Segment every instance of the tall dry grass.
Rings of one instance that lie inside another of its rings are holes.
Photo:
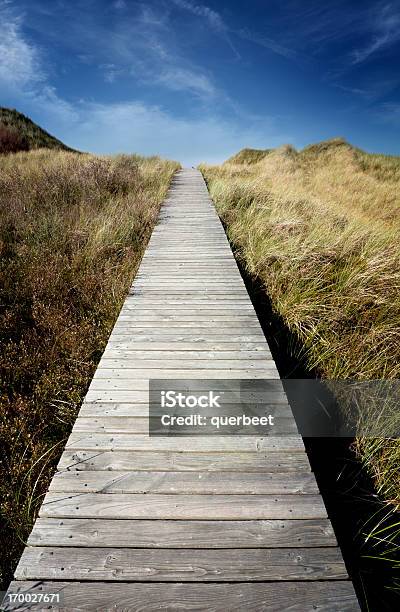
[[[289,145],[273,151],[243,152],[219,167],[201,166],[202,171],[238,256],[251,275],[261,280],[274,308],[305,348],[308,365],[326,378],[352,378],[362,380],[400,378],[400,252],[399,243],[400,215],[400,158],[367,154],[339,139],[311,146],[299,152]],[[396,440],[368,438],[357,441],[359,456],[373,476],[382,499],[400,507],[400,442]],[[390,431],[400,431],[400,410],[390,424]]]
[[[154,158],[147,159],[136,156],[98,157],[73,153],[40,150],[0,157],[0,368],[1,384],[0,407],[0,433],[1,575],[4,585],[10,578],[79,407],[142,255],[158,213],[159,208],[177,164]]]

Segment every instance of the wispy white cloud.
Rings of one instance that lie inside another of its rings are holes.
[[[175,67],[171,67],[165,69],[159,76],[158,80],[171,90],[180,91],[190,91],[194,94],[202,98],[210,98],[217,95],[217,89],[209,78],[205,75],[192,70]]]
[[[228,28],[220,14],[207,6],[197,4],[188,0],[172,0],[173,4],[180,8],[190,12],[195,15],[206,19],[211,27],[213,29],[218,32],[227,32]]]
[[[22,18],[13,12],[11,4],[4,1],[0,3],[0,83],[5,90],[24,88],[44,80],[44,74],[42,70],[40,54],[38,50],[35,46],[25,39],[22,33]]]
[[[180,9],[187,11],[196,16],[205,19],[212,30],[222,37],[234,53],[237,59],[241,58],[240,54],[232,42],[231,34],[231,30],[222,17],[218,12],[205,5],[195,3],[189,0],[172,0],[172,3]]]
[[[292,49],[290,49],[278,43],[274,40],[268,37],[259,34],[246,28],[243,28],[237,31],[237,33],[241,38],[268,49],[274,53],[282,56],[288,59],[297,59],[298,53]]]
[[[371,15],[367,25],[370,32],[371,39],[366,45],[352,50],[350,57],[352,65],[360,64],[379,52],[387,48],[400,41],[400,19],[399,6],[395,7],[391,2],[386,4],[380,4]]]
[[[98,67],[107,83],[112,83],[122,76],[128,81],[132,79],[148,86],[154,85],[200,98],[204,101],[208,98],[212,101],[220,93],[210,73],[188,59],[182,51],[175,33],[174,25],[170,20],[170,14],[162,8],[156,10],[152,5],[140,5],[137,11],[122,21],[115,24],[112,35],[98,31],[96,37],[90,41],[91,55],[109,59],[98,63]]]
[[[364,98],[368,100],[369,99],[373,99],[374,95],[372,91],[367,89],[365,89],[358,87],[353,86],[355,87],[345,85],[338,83],[333,83],[333,86],[338,89],[349,94],[359,96]]]
[[[232,49],[239,60],[241,56],[233,42],[234,37],[243,39],[269,50],[288,59],[294,59],[298,56],[295,51],[277,42],[273,39],[269,37],[246,28],[237,29],[230,27],[220,14],[206,5],[198,4],[189,0],[172,0],[173,4],[180,8],[206,20],[213,31],[222,36]]]
[[[59,97],[55,89],[49,82],[44,63],[43,55],[37,47],[27,39],[23,31],[23,19],[21,15],[16,13],[13,4],[4,0],[0,5],[0,87],[5,100],[11,98],[20,100],[20,103],[33,109],[44,111],[49,120],[65,122],[70,122],[77,119],[77,115],[70,103]]]

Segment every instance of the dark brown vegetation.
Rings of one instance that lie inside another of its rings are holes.
[[[0,157],[0,374],[1,378],[0,427],[1,578],[4,586],[10,578],[81,402],[133,277],[158,213],[159,207],[177,164],[155,158],[147,159],[134,156],[103,158],[74,153],[39,150]]]
[[[19,133],[17,129],[0,124],[0,154],[15,153],[19,151],[25,151],[29,150],[29,144],[27,138]]]
[[[54,137],[40,127],[27,117],[14,109],[0,107],[0,153],[6,153],[41,148],[55,149],[69,151],[73,151],[59,140]],[[2,143],[4,138],[4,145]]]

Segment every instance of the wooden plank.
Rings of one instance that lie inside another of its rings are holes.
[[[219,495],[228,492],[232,495],[241,494],[317,494],[318,490],[313,473],[295,473],[213,472],[167,472],[161,471],[155,472],[91,471],[63,471],[55,474],[51,483],[49,491],[53,492],[73,493],[71,492],[93,493],[97,492],[106,494],[123,493],[209,494]]]
[[[267,472],[302,472],[311,470],[306,452],[287,453],[286,451],[269,453],[214,453],[148,452],[144,455],[142,451],[102,451],[70,450],[66,449],[60,459],[58,469],[90,470],[155,471],[200,471]]]
[[[217,520],[293,519],[313,519],[328,518],[320,495],[222,495],[135,494],[77,494],[47,493],[38,516],[45,517],[128,519]]]
[[[144,403],[130,404],[107,404],[85,403],[82,407],[77,419],[92,417],[99,419],[106,419],[112,417],[127,417],[127,424],[131,420],[137,418],[147,419],[149,415],[149,402]],[[249,412],[257,410],[257,414],[262,414],[271,415],[277,419],[293,419],[289,405],[284,403],[279,404],[265,403],[252,404],[249,401],[246,405]],[[242,414],[245,404],[231,403],[232,404],[224,403],[223,408],[223,413],[229,415],[236,414]],[[165,413],[165,410],[156,403],[151,404],[151,414],[154,416],[159,416]],[[211,416],[215,414],[215,408],[201,408],[201,415]],[[111,420],[109,424],[114,423]],[[107,423],[107,420],[103,422]]]
[[[182,338],[181,335],[166,339],[162,337],[157,339],[153,337],[143,339],[135,334],[132,338],[123,341],[117,342],[112,341],[111,336],[107,346],[107,350],[118,350],[131,351],[129,350],[161,351],[166,350],[171,351],[175,346],[178,351],[224,351],[247,350],[262,351],[265,345],[262,342],[255,340],[246,341],[236,340],[232,342],[228,338],[221,341],[210,338],[206,340],[203,338]]]
[[[86,402],[111,403],[148,403],[149,399],[148,384],[149,378],[157,379],[156,375],[143,380],[136,380],[138,391],[132,390],[100,390],[89,388],[86,398]],[[275,403],[281,401],[283,404],[284,399],[281,400],[272,396],[254,392],[251,398],[249,392],[249,404],[254,402],[267,404],[268,402]],[[231,402],[237,402],[237,396],[233,395]],[[191,375],[186,379],[195,380],[195,376]],[[171,375],[170,379],[175,381],[176,375],[174,376]],[[204,377],[198,379],[203,381]],[[229,402],[226,395],[227,404]],[[211,375],[208,380],[211,380]],[[253,378],[249,377],[250,381]],[[176,388],[176,383],[173,384]],[[246,377],[240,377],[244,379]]]
[[[183,379],[182,370],[170,370],[171,374],[167,377],[163,376],[157,376],[156,370],[149,370],[145,378],[135,378],[131,381],[132,389],[120,391],[128,395],[128,403],[135,403],[134,393],[140,393],[141,401],[149,402],[149,380],[158,381],[170,381],[175,391],[199,391],[208,392],[212,386],[213,391],[223,397],[223,405],[234,404],[234,405],[255,404],[263,405],[280,403],[287,404],[287,399],[283,390],[279,391],[279,379],[272,379],[263,377],[257,378],[260,382],[258,389],[255,379],[250,376],[242,376],[238,378],[232,375],[222,379],[216,376],[214,370],[209,376],[197,375],[198,371],[193,370]],[[98,395],[113,392],[108,389],[96,391],[94,388],[93,392]],[[244,389],[240,381],[249,381],[248,389]],[[85,401],[93,401],[88,398],[93,387],[90,387]],[[270,379],[273,384],[268,386],[264,383]],[[129,399],[131,393],[133,399]]]
[[[193,381],[197,380],[202,381],[207,381],[210,386],[212,381],[216,380],[216,386],[220,380],[229,381],[247,380],[251,381],[258,380],[262,381],[267,380],[279,380],[279,374],[273,370],[227,370],[173,369],[166,370],[149,368],[141,370],[140,369],[134,370],[130,376],[127,370],[121,371],[119,376],[114,378],[105,378],[95,375],[90,386],[89,396],[92,393],[102,392],[113,393],[114,391],[127,393],[129,397],[129,391],[143,391],[149,388],[149,380]],[[273,401],[266,392],[259,391],[258,396],[264,395],[261,401]],[[232,394],[236,393],[235,399],[238,401],[238,394],[233,386]],[[125,376],[122,374],[126,372]],[[215,388],[214,391],[219,390]]]
[[[139,288],[156,288],[160,287],[168,291],[169,288],[175,289],[176,287],[180,288],[184,286],[186,291],[191,289],[192,287],[197,288],[204,288],[211,291],[215,288],[222,289],[228,292],[232,285],[232,281],[228,279],[223,281],[217,278],[193,278],[193,280],[181,278],[171,278],[164,280],[150,277],[145,280],[135,280],[134,287]],[[235,278],[236,287],[239,285]]]
[[[108,548],[119,547],[130,548],[190,548],[194,549],[223,548],[232,549],[232,542],[236,548],[273,548],[326,547],[338,545],[329,519],[287,520],[228,521],[169,521],[89,519],[67,519],[39,518],[36,523],[27,543],[31,546],[101,547]]]
[[[130,334],[140,331],[144,334],[149,329],[156,333],[159,331],[172,330],[168,332],[172,334],[174,329],[181,330],[185,333],[191,333],[188,330],[194,329],[201,332],[202,329],[209,329],[211,334],[214,329],[218,330],[219,336],[224,333],[233,335],[240,334],[244,336],[262,334],[261,330],[257,322],[251,323],[249,322],[245,325],[240,322],[221,322],[209,320],[207,321],[188,321],[184,322],[174,321],[167,321],[159,320],[157,323],[149,321],[136,321],[133,317],[129,325],[117,327],[113,334],[123,335],[125,330],[129,330]]]
[[[153,296],[154,301],[149,302],[140,295],[136,295],[132,290],[135,286],[131,286],[126,298],[127,304],[142,303],[146,302],[149,307],[160,303],[164,304],[180,302],[179,303],[207,304],[218,305],[226,304],[237,305],[249,305],[250,301],[248,293],[241,289],[239,292],[233,291],[226,291],[209,293],[201,292],[196,292],[176,291],[166,294],[164,290],[163,296],[157,295]],[[186,262],[186,265],[195,270],[196,262]],[[211,266],[215,271],[215,265],[213,264]],[[162,263],[157,262],[157,267]],[[174,264],[168,263],[169,266],[178,264]]]
[[[195,288],[189,289],[185,287],[184,296],[196,299],[202,296],[208,296],[216,299],[218,296],[224,300],[227,292],[226,289],[219,289]],[[148,299],[150,303],[154,300],[162,298],[167,294],[164,288],[137,288],[133,287],[130,291],[131,295]],[[183,292],[182,289],[171,289],[168,290],[168,295],[172,297],[181,296]],[[230,293],[231,300],[235,300],[241,298],[245,298],[246,295],[244,291],[240,292]]]
[[[237,358],[236,360],[223,360],[203,359],[199,358],[192,360],[185,356],[172,358],[158,359],[151,355],[147,354],[145,358],[127,356],[123,359],[113,359],[110,357],[103,359],[96,373],[98,378],[110,376],[130,376],[134,375],[133,370],[144,370],[153,369],[160,370],[164,367],[167,371],[172,369],[185,370],[221,370],[225,369],[229,371],[235,370],[246,370],[265,371],[268,378],[268,372],[276,370],[275,362],[271,359],[246,360]]]
[[[92,417],[96,418],[119,417],[136,418],[147,418],[149,413],[149,406],[148,401],[141,403],[132,404],[126,403],[95,403],[85,402],[82,406],[77,419]],[[263,407],[264,414],[270,414],[277,417],[281,416],[289,418],[291,414],[291,410],[288,404],[283,403],[279,404],[265,403]],[[238,408],[237,405],[224,404],[224,409],[229,413]],[[202,413],[210,413],[206,409],[202,409]],[[152,409],[156,415],[156,408],[153,406]],[[159,414],[162,410],[160,407]]]
[[[148,278],[155,282],[165,283],[168,281],[187,282],[194,282],[199,280],[203,282],[207,282],[212,271],[211,267],[200,269],[185,269],[181,270],[170,266],[164,270],[160,270],[159,266],[147,266],[147,268],[141,268],[141,272],[136,274],[135,281],[141,281],[146,282]],[[212,278],[213,282],[220,281],[232,283],[236,283],[236,281],[243,282],[238,272],[230,268],[222,266],[214,271]],[[253,316],[256,316],[253,310]]]
[[[126,304],[127,308],[133,306],[135,304],[146,304],[151,307],[162,304],[163,305],[185,304],[217,306],[228,305],[234,306],[241,305],[247,305],[250,303],[248,293],[246,297],[243,293],[239,296],[233,295],[229,292],[227,292],[220,294],[209,295],[204,293],[197,295],[188,295],[184,292],[175,292],[174,294],[170,294],[161,296],[154,295],[150,304],[143,296],[137,295],[132,295],[132,289],[127,296],[125,304]]]
[[[146,306],[145,302],[140,302],[136,299],[133,304],[125,302],[121,314],[130,316],[143,315],[157,316],[161,315],[180,314],[186,316],[192,313],[198,313],[204,315],[218,317],[232,314],[238,316],[252,312],[250,305],[242,305],[228,302],[225,305],[220,303],[194,303],[179,301],[176,302],[168,301],[164,303],[151,304]]]
[[[175,351],[161,350],[155,350],[149,351],[134,349],[129,350],[105,348],[102,358],[102,367],[108,367],[109,361],[114,359],[125,360],[125,359],[143,361],[156,360],[160,361],[164,359],[166,361],[183,359],[188,363],[200,361],[205,363],[210,361],[217,362],[219,367],[222,367],[220,361],[226,362],[247,361],[256,362],[260,361],[265,362],[273,361],[269,352],[265,350],[249,351],[185,351],[179,349]]]
[[[244,324],[259,327],[260,324],[256,318],[250,315],[242,314],[233,314],[215,315],[211,316],[201,311],[193,310],[191,314],[186,315],[182,314],[171,314],[163,313],[151,314],[125,313],[121,314],[117,321],[116,326],[123,328],[129,327],[134,323],[146,323],[159,324],[160,322],[179,323],[183,326],[188,322],[191,326],[195,326],[200,322],[211,323],[215,324],[226,323],[237,325],[243,328]]]
[[[303,580],[342,580],[348,577],[340,552],[337,548],[255,549],[236,549],[234,556],[231,550],[176,549],[90,548],[40,547],[26,547],[14,576],[18,579],[66,580],[128,581],[217,582]]]
[[[252,368],[222,369],[211,368],[207,369],[202,369],[198,367],[188,368],[183,368],[175,367],[168,369],[152,367],[141,369],[129,368],[129,363],[127,368],[115,370],[99,367],[94,377],[90,386],[91,391],[98,389],[108,391],[116,390],[121,391],[138,390],[146,387],[142,382],[142,386],[138,385],[139,381],[148,381],[151,379],[197,379],[210,380],[215,379],[220,380],[225,379],[239,380],[237,379],[262,380],[279,379],[279,374],[275,367],[263,368],[261,365],[259,369]]]
[[[229,330],[225,328],[223,333],[216,327],[215,329],[211,328],[210,329],[198,327],[194,328],[180,329],[175,332],[170,328],[153,326],[146,328],[137,328],[134,333],[129,334],[136,339],[152,341],[164,341],[177,342],[182,341],[199,342],[203,341],[206,342],[235,343],[258,342],[265,346],[265,339],[260,329],[255,328],[245,333],[241,332],[240,328],[233,328]],[[124,339],[114,337],[122,334],[112,334],[109,342],[113,343],[122,341],[123,344]]]
[[[221,266],[222,269],[214,270],[214,273],[210,281],[210,274],[211,270],[187,270],[179,271],[167,270],[162,274],[157,266],[154,266],[154,269],[149,268],[147,272],[141,272],[136,275],[134,283],[137,288],[141,284],[145,284],[151,286],[152,284],[157,285],[160,283],[164,285],[173,285],[183,283],[200,283],[209,286],[219,285],[228,286],[238,281],[241,285],[243,281],[236,270]],[[255,315],[254,311],[253,316]]]
[[[205,452],[238,453],[246,452],[251,453],[283,451],[290,452],[304,452],[304,445],[301,437],[297,435],[264,437],[250,436],[206,436],[164,437],[158,436],[148,437],[147,435],[101,434],[86,435],[72,432],[66,445],[66,449],[73,450],[128,450],[145,452],[170,451],[197,453]]]

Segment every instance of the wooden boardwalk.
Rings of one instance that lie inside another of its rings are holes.
[[[176,174],[138,273],[115,326],[86,397],[10,587],[8,593],[60,593],[63,600],[52,609],[79,610],[178,610],[306,612],[310,610],[346,612],[360,609],[299,434],[260,438],[255,436],[157,437],[148,436],[148,380],[154,378],[270,379],[280,378],[201,174],[195,170],[182,170]],[[274,408],[297,431],[284,395]],[[18,609],[47,609],[49,604],[18,605]]]

